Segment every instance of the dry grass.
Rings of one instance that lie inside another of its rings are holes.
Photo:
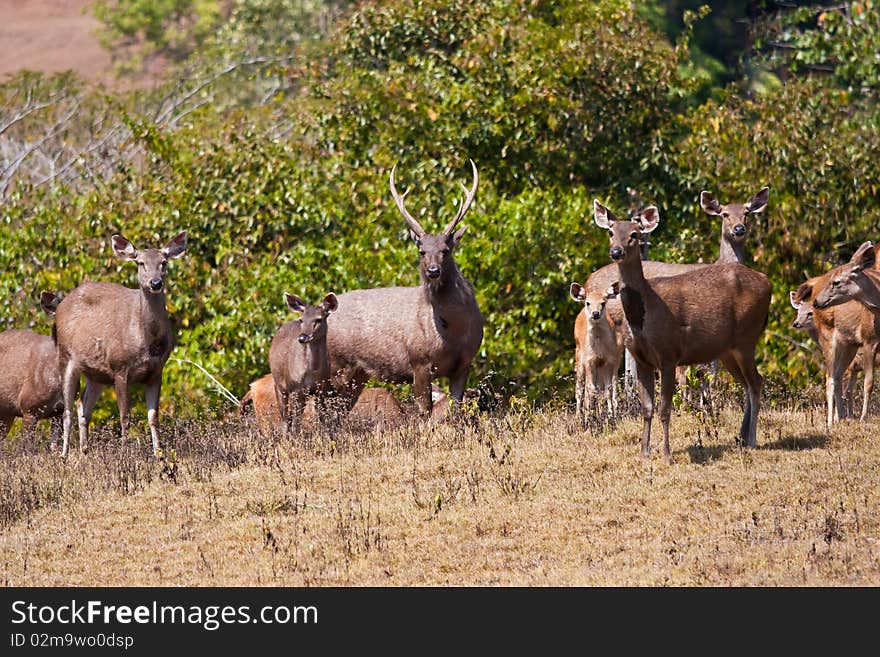
[[[845,422],[826,435],[820,407],[807,406],[805,410],[769,410],[761,419],[758,450],[741,451],[732,443],[741,416],[731,408],[716,416],[681,414],[673,418],[674,467],[665,467],[658,454],[646,462],[638,457],[639,420],[627,420],[599,437],[582,433],[568,410],[516,411],[481,420],[477,426],[417,425],[393,431],[344,434],[334,442],[323,436],[295,445],[257,438],[246,425],[216,423],[206,426],[179,423],[173,427],[176,467],[171,472],[148,457],[146,445],[121,449],[108,430],[104,443],[86,457],[74,455],[69,461],[7,441],[0,469],[0,578],[7,585],[880,585],[880,419]]]

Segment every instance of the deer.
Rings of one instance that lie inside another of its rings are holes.
[[[174,335],[166,307],[165,284],[169,260],[181,257],[186,252],[187,236],[185,231],[176,235],[161,249],[138,249],[122,235],[114,234],[111,238],[112,250],[116,258],[137,264],[137,289],[106,282],[84,282],[68,294],[57,306],[55,324],[64,403],[62,456],[68,456],[74,404],[76,400],[80,452],[87,453],[89,428],[94,407],[106,386],[114,385],[120,417],[121,442],[126,443],[130,419],[130,385],[144,384],[148,420],[154,456],[160,457],[159,404],[163,368],[175,345]],[[76,399],[81,376],[85,381],[80,397]]]
[[[260,434],[266,437],[283,428],[282,420],[277,401],[273,377],[270,373],[250,383],[249,389],[240,402],[239,411],[240,418],[246,417],[252,407]],[[348,417],[359,423],[387,427],[395,426],[404,420],[405,412],[399,401],[390,391],[377,387],[365,387]],[[303,421],[313,420],[316,412],[312,406],[306,405],[302,417]]]
[[[462,240],[467,226],[457,226],[473,204],[479,179],[476,164],[471,160],[473,183],[470,189],[463,185],[465,196],[456,214],[440,233],[430,235],[406,208],[405,201],[409,188],[400,195],[395,186],[396,164],[390,174],[391,195],[408,228],[410,237],[418,249],[420,285],[410,287],[383,287],[348,291],[339,296],[340,308],[328,324],[328,342],[335,389],[340,400],[343,414],[351,408],[368,379],[372,378],[392,384],[410,383],[422,418],[431,418],[433,402],[431,391],[432,380],[442,377],[448,378],[450,395],[456,403],[462,402],[472,361],[482,344],[483,320],[471,282],[460,273],[454,258],[454,252]]]
[[[754,218],[765,210],[769,202],[770,187],[764,186],[744,203],[735,203],[721,204],[712,192],[704,190],[700,192],[700,206],[708,215],[721,217],[721,237],[718,256],[714,264],[737,263],[746,264],[746,243]],[[663,276],[671,276],[694,271],[699,268],[707,266],[707,263],[668,263],[643,260],[643,270],[646,278],[650,279]],[[583,286],[595,292],[603,292],[618,279],[619,273],[616,263],[610,263],[598,269],[589,276]],[[624,337],[628,331],[622,307],[619,303],[609,303],[608,314],[618,332]],[[679,383],[683,385],[686,379],[684,368],[679,368],[678,375]]]
[[[850,301],[828,310],[814,310],[812,302],[807,298],[822,277],[811,278],[796,290],[790,291],[790,302],[798,314],[792,324],[793,328],[804,330],[821,347],[826,365],[826,393],[830,379],[833,387],[827,401],[829,412],[826,421],[829,427],[833,419],[840,419],[851,415],[852,390],[857,372],[864,370],[863,401],[860,419],[864,420],[867,416],[869,401],[873,390],[875,369],[880,366],[880,321],[856,301]],[[841,353],[847,349],[851,355],[841,355],[839,362],[844,364],[848,357],[851,361],[837,381],[833,380],[835,353]],[[853,358],[856,349],[860,357]]]
[[[646,208],[631,221],[619,221],[608,208],[594,199],[594,220],[598,226],[610,232],[610,258],[618,264],[621,302],[631,334],[626,344],[636,360],[638,390],[643,420],[641,455],[646,458],[650,456],[650,437],[654,406],[654,372],[660,370],[661,396],[659,409],[663,431],[663,456],[667,465],[672,463],[669,441],[669,424],[676,381],[675,370],[677,366],[720,361],[746,390],[743,420],[737,441],[743,447],[755,447],[762,380],[755,363],[755,348],[767,322],[771,297],[771,286],[766,276],[739,263],[715,264],[676,275],[650,279],[646,278],[639,251],[639,242],[659,225],[659,211],[653,206]]]
[[[828,284],[814,299],[813,304],[815,308],[824,309],[852,300],[858,301],[874,314],[880,313],[880,270],[874,267],[876,257],[875,248],[871,241],[866,241],[854,253],[849,262],[834,269]]]
[[[0,333],[0,371],[4,372],[0,380],[0,439],[7,436],[16,417],[22,417],[22,432],[29,436],[33,433],[39,420],[47,419],[51,420],[50,445],[57,442],[60,426],[56,420],[62,416],[63,400],[58,363],[58,351],[54,338],[28,330],[10,330]],[[47,314],[54,315],[60,300],[54,293],[43,291],[41,295],[41,306]]]
[[[574,328],[575,345],[576,411],[581,425],[585,427],[591,418],[598,419],[601,403],[604,397],[608,418],[612,418],[616,408],[616,376],[624,349],[623,333],[615,330],[614,322],[606,316],[606,305],[609,300],[617,298],[620,283],[615,282],[603,293],[592,292],[578,283],[570,283],[570,295],[572,299],[582,304],[584,312],[578,314]]]
[[[854,299],[841,296],[840,287],[848,285],[848,279],[859,276],[858,272],[850,267],[851,263],[836,267],[822,275],[808,279],[794,292],[793,301],[801,302],[810,299],[819,342],[826,365],[826,427],[830,430],[834,422],[847,417],[848,413],[843,396],[844,390],[850,387],[846,384],[847,372],[857,353],[862,354],[858,360],[865,372],[862,419],[867,416],[868,404],[873,387],[874,362],[880,340],[880,320],[870,307]],[[864,275],[877,277],[880,273],[877,268],[876,254],[872,257],[867,246],[863,245],[853,258],[860,269],[867,269],[870,273]],[[826,298],[833,294],[837,297],[834,303],[824,304],[823,294]],[[831,283],[836,280],[836,286]]]
[[[301,429],[301,416],[308,397],[314,397],[319,420],[326,423],[329,415],[324,403],[330,395],[330,363],[327,345],[328,317],[340,307],[337,297],[333,292],[328,293],[318,305],[310,305],[298,296],[285,293],[284,298],[290,309],[301,315],[299,319],[286,322],[277,332],[271,341],[269,355],[269,364],[274,383],[277,402],[285,433],[290,434]]]

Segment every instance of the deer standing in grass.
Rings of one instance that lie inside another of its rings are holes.
[[[615,330],[614,322],[605,314],[608,301],[617,297],[619,284],[615,281],[603,294],[591,291],[576,283],[570,284],[570,297],[584,306],[583,312],[579,313],[575,323],[574,334],[575,341],[576,409],[578,418],[584,428],[589,424],[593,427],[601,426],[601,405],[604,400],[608,419],[612,418],[616,409],[616,388],[615,381],[624,348],[623,333]]]
[[[420,285],[412,287],[390,287],[356,290],[339,295],[339,310],[328,323],[328,343],[335,388],[341,399],[342,412],[348,412],[368,379],[374,378],[391,383],[412,383],[414,396],[423,416],[430,416],[432,409],[431,382],[438,377],[448,377],[451,398],[460,403],[465,390],[471,363],[482,343],[483,321],[471,283],[459,272],[452,253],[460,244],[466,226],[457,227],[474,201],[478,183],[477,168],[471,159],[473,182],[455,216],[439,234],[428,234],[406,209],[404,201],[408,191],[398,194],[394,179],[396,166],[390,173],[390,188],[397,207],[407,224],[411,238],[418,248]]]
[[[285,293],[284,297],[291,310],[301,314],[300,319],[287,322],[280,328],[272,340],[269,353],[269,362],[279,411],[283,421],[284,431],[289,434],[301,428],[301,418],[307,397],[315,397],[317,416],[322,423],[328,422],[328,412],[324,404],[329,393],[330,363],[327,347],[327,322],[329,315],[338,309],[337,295],[328,293],[319,305],[309,305],[298,296]]]
[[[126,442],[130,418],[130,385],[144,383],[148,419],[154,456],[159,454],[159,431],[158,410],[163,368],[174,346],[174,337],[165,302],[165,283],[168,261],[183,255],[186,250],[186,232],[181,232],[160,249],[137,250],[124,236],[113,235],[110,242],[117,258],[136,263],[138,268],[138,289],[132,289],[117,284],[101,282],[84,282],[68,294],[57,307],[55,324],[64,402],[62,457],[68,454],[74,404],[81,375],[86,381],[76,405],[81,453],[87,451],[89,426],[94,407],[104,387],[114,385],[120,415],[121,439]]]
[[[745,263],[747,257],[746,242],[755,217],[766,209],[769,201],[769,187],[765,186],[744,203],[721,204],[711,192],[703,190],[700,194],[700,205],[707,214],[721,218],[721,237],[718,257],[714,264]],[[643,260],[643,268],[644,276],[649,279],[665,276],[671,276],[694,271],[705,266],[709,263],[671,263]],[[602,293],[620,279],[617,264],[611,263],[598,269],[590,275],[583,286],[592,292]],[[617,300],[608,303],[607,313],[617,331],[623,338],[628,332],[622,305]],[[679,382],[683,383],[686,379],[684,369],[680,368],[678,374]],[[582,321],[579,314],[578,321]]]
[[[665,461],[671,463],[669,443],[669,423],[675,386],[675,368],[679,365],[708,363],[718,359],[746,389],[745,412],[739,435],[740,445],[755,447],[762,381],[755,364],[755,348],[766,324],[771,296],[771,287],[767,277],[738,263],[711,265],[674,276],[646,279],[638,247],[644,235],[654,230],[660,222],[656,207],[648,207],[632,221],[618,221],[606,207],[594,200],[595,223],[610,232],[610,256],[619,266],[621,303],[632,334],[627,345],[636,360],[638,389],[644,425],[641,448],[643,458],[650,455],[650,433],[654,407],[654,372],[659,369],[661,380],[661,399],[659,408],[664,436],[663,452]]]
[[[10,330],[0,333],[0,391],[0,438],[6,437],[16,417],[22,417],[22,431],[26,434],[32,434],[38,421],[42,419],[52,419],[51,440],[54,445],[60,426],[55,419],[61,417],[63,410],[61,379],[58,366],[58,351],[53,337],[26,330]],[[42,292],[40,305],[47,314],[54,315],[60,299],[52,292]]]
[[[856,372],[864,370],[863,395],[861,419],[866,419],[870,399],[874,386],[874,371],[880,364],[880,318],[857,301],[850,301],[825,309],[814,308],[810,296],[814,297],[824,289],[834,274],[833,270],[824,275],[810,278],[796,290],[790,292],[790,301],[798,313],[792,325],[796,328],[805,330],[821,348],[826,370],[826,424],[829,428],[834,421],[848,417],[851,413],[852,390]]]

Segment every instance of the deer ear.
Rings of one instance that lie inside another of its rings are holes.
[[[873,266],[875,259],[875,249],[871,241],[865,241],[859,248],[852,257],[850,262],[854,265],[853,272],[860,272],[865,269],[869,269]]]
[[[814,286],[812,279],[802,283],[792,295],[792,299],[802,301],[806,299],[810,296]]]
[[[467,229],[467,225],[462,225],[452,236],[451,244],[456,247],[459,243],[463,235]]]
[[[327,314],[334,312],[338,309],[338,300],[335,294],[331,292],[332,293],[327,294],[322,302],[322,306]]]
[[[746,207],[750,213],[758,213],[763,212],[767,205],[769,200],[769,187],[765,186],[749,200]]]
[[[293,311],[301,313],[305,311],[307,307],[305,301],[296,295],[292,295],[285,292],[284,297],[287,304]]]
[[[707,191],[701,191],[700,196],[700,204],[705,212],[711,215],[721,215],[721,205],[714,196],[714,195]]]
[[[135,260],[138,254],[137,250],[127,239],[120,235],[114,234],[111,238],[111,244],[116,257],[125,260]]]
[[[594,222],[600,227],[610,231],[617,218],[614,215],[606,206],[602,205],[599,201],[594,199]]]
[[[640,226],[640,230],[642,234],[650,233],[658,227],[660,220],[658,209],[654,206],[649,206],[643,210],[637,217],[638,222]]]
[[[570,295],[573,300],[583,303],[585,299],[585,291],[582,285],[576,282],[570,284]]]
[[[40,305],[44,312],[49,315],[54,315],[61,300],[56,294],[48,291],[42,291],[40,298]]]
[[[409,234],[411,239],[417,246],[421,246],[421,235],[410,227]]]
[[[800,300],[798,300],[797,291],[792,290],[789,294],[791,306],[796,310],[799,310],[803,302]]]
[[[183,231],[170,240],[162,250],[162,253],[168,258],[177,258],[185,253],[187,244],[187,235],[186,231]]]
[[[609,300],[618,296],[619,292],[619,288],[620,284],[619,281],[616,281],[610,285],[605,292],[605,299]]]

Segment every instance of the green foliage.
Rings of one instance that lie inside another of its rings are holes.
[[[813,72],[832,75],[838,84],[855,92],[867,93],[875,97],[880,87],[880,58],[876,57],[880,49],[880,7],[872,0],[811,6],[777,14],[762,27],[762,38],[757,45],[768,47],[768,60],[771,65],[784,67],[796,73]]]

